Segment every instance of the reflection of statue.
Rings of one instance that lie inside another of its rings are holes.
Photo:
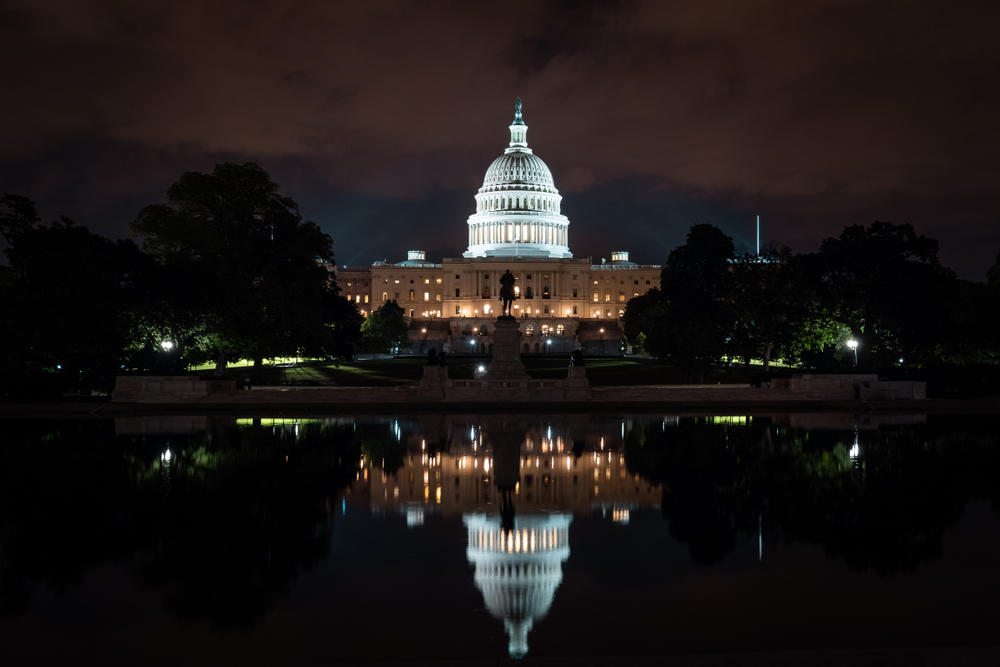
[[[515,297],[514,290],[514,286],[516,279],[508,269],[500,279],[501,288],[500,289],[500,299],[502,303],[502,317],[510,317],[512,305]]]

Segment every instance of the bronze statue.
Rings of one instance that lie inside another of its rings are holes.
[[[516,279],[508,269],[505,273],[499,280],[501,287],[499,291],[500,299],[502,303],[502,310],[501,317],[511,317],[511,309],[515,297],[514,286]]]

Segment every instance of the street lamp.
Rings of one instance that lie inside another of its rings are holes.
[[[859,345],[859,343],[856,339],[852,338],[847,341],[848,348],[852,350],[854,354],[855,366],[856,368],[858,365],[858,354],[857,350]]]

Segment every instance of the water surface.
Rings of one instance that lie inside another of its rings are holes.
[[[7,421],[0,455],[0,653],[17,662],[208,663],[281,663],[650,655],[702,653],[994,645],[1000,588],[999,441],[992,418],[795,415],[751,416],[426,415],[385,418],[169,417],[79,421]]]

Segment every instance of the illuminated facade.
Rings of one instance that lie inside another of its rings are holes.
[[[468,247],[461,258],[445,258],[439,263],[427,261],[424,251],[410,250],[406,260],[397,263],[379,262],[367,267],[343,267],[336,272],[341,292],[365,314],[394,299],[411,323],[411,342],[420,353],[430,348],[458,349],[453,338],[481,333],[488,341],[499,306],[499,279],[508,268],[517,278],[513,313],[521,322],[521,331],[529,344],[526,352],[563,351],[581,346],[616,354],[620,334],[618,323],[628,301],[659,285],[661,266],[630,263],[628,251],[612,251],[610,262],[592,263],[590,259],[574,259],[569,246],[569,219],[561,213],[562,200],[549,168],[528,145],[519,101],[510,129],[510,145],[491,164],[475,197],[475,211],[468,217]]]

